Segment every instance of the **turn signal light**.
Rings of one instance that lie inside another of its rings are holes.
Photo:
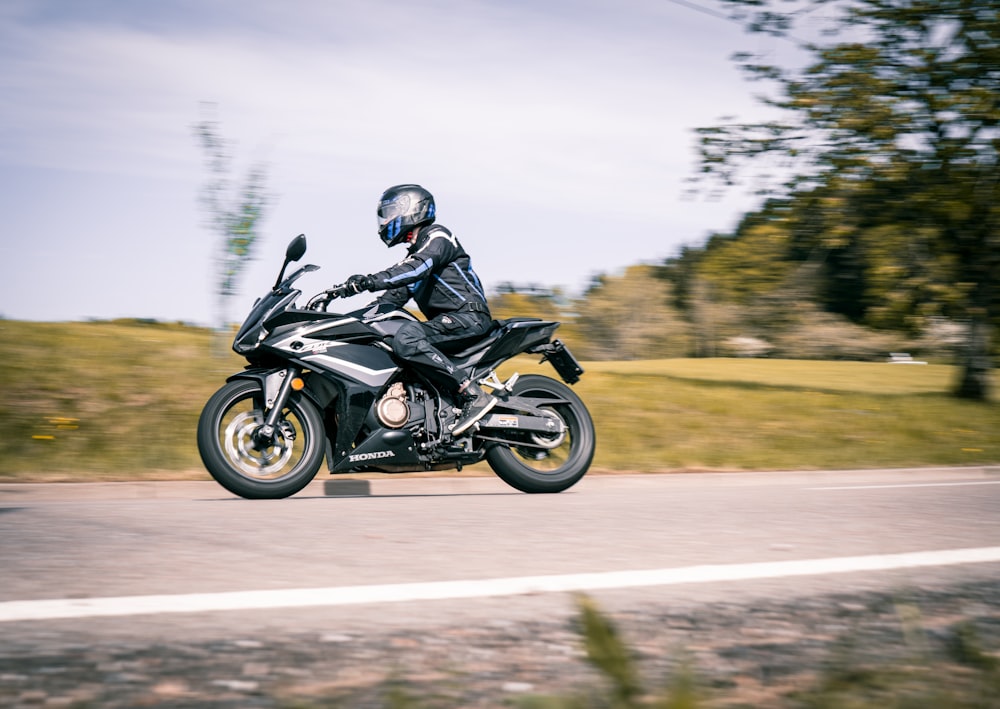
[[[303,379],[297,377],[292,380],[291,384],[291,388],[295,391],[300,391],[304,388],[305,384]]]

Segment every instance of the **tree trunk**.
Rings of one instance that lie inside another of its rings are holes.
[[[231,338],[233,334],[229,323],[228,310],[228,302],[229,298],[221,289],[215,293],[216,299],[216,306],[215,321],[213,329],[211,350],[213,355],[220,358],[228,356],[231,345]]]
[[[990,399],[992,385],[992,364],[990,350],[992,328],[988,319],[973,317],[970,323],[969,332],[961,363],[962,370],[955,394],[961,398],[983,401]]]

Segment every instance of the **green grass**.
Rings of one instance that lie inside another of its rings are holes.
[[[590,363],[579,391],[593,410],[602,445],[597,464],[602,467],[642,470],[723,470],[897,467],[991,463],[1000,459],[1000,405],[958,400],[947,393],[957,372],[953,367],[937,365],[893,365],[880,363],[720,359]]]
[[[583,363],[587,372],[575,388],[590,408],[598,433],[595,470],[650,471],[811,469],[991,464],[1000,462],[1000,405],[957,400],[947,394],[958,371],[943,365],[893,365],[878,363],[723,359]],[[210,331],[176,325],[131,322],[43,323],[0,321],[0,383],[5,401],[0,411],[0,479],[127,479],[137,477],[205,477],[195,446],[195,427],[203,402],[244,362],[233,354],[213,355]],[[554,374],[550,367],[525,357],[516,362],[517,371]]]
[[[0,320],[0,383],[4,399],[0,420],[4,433],[0,449],[0,478],[72,473],[94,478],[167,477],[171,471],[195,471],[201,467],[195,444],[195,428],[202,405],[227,374],[241,366],[237,357],[212,357],[210,331],[174,325],[145,324],[133,322],[69,323],[29,323]]]

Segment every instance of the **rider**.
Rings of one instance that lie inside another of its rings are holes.
[[[426,322],[407,322],[397,332],[392,343],[394,354],[424,371],[457,393],[464,406],[458,421],[452,429],[452,435],[461,434],[495,406],[497,399],[483,391],[465,370],[455,366],[439,347],[455,352],[484,336],[492,328],[492,319],[481,283],[472,268],[470,258],[451,231],[435,222],[436,212],[434,199],[430,192],[415,183],[392,186],[382,194],[378,207],[379,238],[389,247],[405,242],[409,245],[406,259],[384,270],[370,275],[353,275],[345,284],[352,292],[385,291],[374,303],[401,307],[412,297],[426,317]]]

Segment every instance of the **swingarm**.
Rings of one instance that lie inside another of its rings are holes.
[[[541,408],[541,406],[549,407],[570,402],[561,399],[533,398],[513,396],[500,399],[497,408],[504,411],[490,413],[479,422],[480,429],[518,431],[551,435],[559,435],[565,432],[565,422],[550,408]]]

